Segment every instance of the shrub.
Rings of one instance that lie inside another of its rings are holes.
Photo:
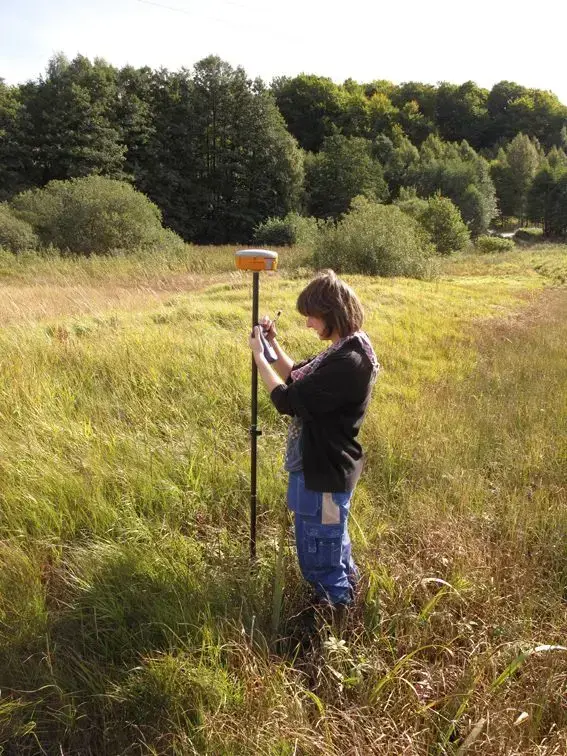
[[[43,188],[30,190],[15,197],[12,201],[13,210],[19,218],[29,222],[45,245],[49,244],[81,254],[106,253],[114,249],[130,249],[167,243],[172,238],[162,227],[160,210],[143,194],[126,183],[98,176],[91,176],[65,181],[53,180]]]
[[[33,250],[37,248],[39,241],[30,224],[16,217],[12,212],[7,204],[3,203],[0,206],[0,247],[14,253],[18,253],[28,250]]]
[[[428,232],[439,253],[444,255],[463,249],[470,240],[470,233],[462,218],[460,211],[452,201],[446,197],[436,194],[428,199],[427,206],[418,219]]]
[[[295,242],[294,227],[284,218],[270,217],[263,222],[257,225],[254,230],[254,243],[262,245],[285,246],[292,246]]]
[[[515,246],[514,242],[510,239],[507,239],[496,236],[480,236],[476,242],[476,246],[481,252],[488,253],[504,252],[513,250]]]
[[[530,227],[528,228],[521,228],[517,230],[515,234],[514,239],[521,242],[534,243],[540,242],[544,240],[543,233],[543,229],[539,228]]]
[[[282,218],[271,217],[256,227],[254,233],[254,242],[261,245],[285,246],[302,245],[309,246],[314,243],[318,231],[317,218],[300,216],[298,213],[292,212]]]
[[[329,222],[320,230],[315,247],[314,262],[317,267],[330,267],[341,273],[362,273],[385,276],[399,276],[424,277],[430,274],[432,269],[430,258],[434,251],[425,231],[418,222],[393,205],[383,205],[358,196],[353,200],[350,211],[336,224]]]
[[[452,251],[462,250],[470,240],[470,233],[458,208],[449,198],[436,194],[427,200],[418,197],[407,191],[400,193],[401,199],[395,203],[402,211],[421,223],[429,235],[439,254],[448,254]]]
[[[414,219],[419,221],[421,217],[427,209],[428,205],[427,200],[415,196],[398,200],[395,203],[402,211]]]

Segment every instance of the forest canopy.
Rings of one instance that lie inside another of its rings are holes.
[[[424,199],[440,194],[454,202],[473,237],[483,234],[498,214],[541,223],[546,234],[563,233],[567,225],[562,208],[567,167],[567,109],[553,93],[503,81],[486,90],[469,81],[459,85],[445,82],[436,85],[408,82],[398,85],[385,81],[335,83],[329,78],[307,74],[277,78],[269,85],[213,56],[175,72],[131,67],[117,68],[101,59],[55,55],[42,76],[25,84],[9,86],[0,78],[0,201],[12,201],[20,192],[46,186],[49,182],[96,176],[128,181],[160,208],[164,224],[188,241],[203,243],[245,243],[254,239],[254,231],[269,218],[283,218],[292,212],[337,221],[357,195],[386,204],[395,203],[408,186]]]

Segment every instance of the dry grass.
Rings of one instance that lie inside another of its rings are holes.
[[[172,296],[198,290],[217,282],[230,281],[232,273],[214,275],[178,274],[157,277],[153,280],[148,280],[141,284],[134,282],[130,285],[118,285],[106,281],[100,286],[50,283],[40,283],[28,285],[0,284],[0,324],[19,324],[64,317],[86,315],[99,315],[109,310],[139,311],[154,308],[169,300]]]

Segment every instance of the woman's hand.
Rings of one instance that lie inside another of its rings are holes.
[[[271,320],[268,315],[264,315],[260,321],[259,325],[263,328],[264,335],[268,342],[272,342],[276,338],[277,334],[274,321]]]
[[[249,345],[255,357],[263,354],[263,345],[260,336],[260,326],[254,326],[253,332],[249,338]]]

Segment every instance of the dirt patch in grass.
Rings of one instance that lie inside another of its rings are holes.
[[[477,320],[475,324],[479,350],[492,347],[501,340],[514,340],[523,336],[535,328],[546,326],[551,327],[558,324],[567,322],[567,288],[555,287],[549,287],[537,293],[530,292],[519,298],[527,298],[531,300],[530,304],[521,309],[501,317]]]

